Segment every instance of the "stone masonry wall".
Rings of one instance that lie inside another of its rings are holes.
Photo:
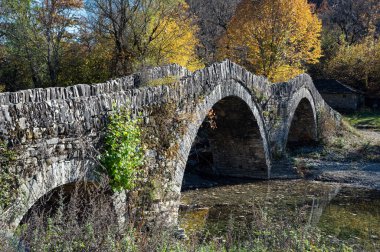
[[[176,65],[151,69],[144,78],[153,79],[168,76],[180,76],[179,80],[169,86],[142,87],[138,74],[110,81],[102,84],[88,85],[83,84],[65,88],[53,88],[26,90],[13,93],[0,93],[0,137],[20,153],[13,168],[20,177],[19,199],[8,208],[0,210],[1,224],[12,231],[26,212],[37,199],[56,187],[86,177],[90,178],[97,165],[96,157],[101,147],[108,113],[112,110],[112,104],[119,106],[129,106],[132,111],[142,113],[145,125],[150,125],[149,121],[152,117],[152,108],[170,105],[173,109],[173,115],[168,115],[171,125],[165,126],[173,129],[170,146],[157,145],[152,149],[146,150],[152,175],[157,174],[159,187],[165,188],[165,193],[160,193],[151,209],[153,215],[171,216],[175,220],[183,174],[191,147],[199,128],[210,109],[223,98],[232,96],[237,97],[246,104],[254,117],[256,131],[249,129],[249,138],[256,141],[248,143],[246,150],[258,154],[249,159],[247,152],[242,152],[249,162],[255,162],[256,158],[260,159],[260,177],[267,178],[271,176],[271,165],[276,162],[275,156],[280,156],[284,153],[288,134],[294,114],[301,99],[307,99],[311,104],[316,127],[320,124],[317,117],[322,113],[336,122],[339,128],[339,115],[327,106],[317,91],[308,75],[302,75],[286,83],[270,84],[265,78],[256,76],[239,66],[229,61],[225,61],[193,73]],[[241,121],[240,109],[234,109],[226,112],[235,114],[236,120]],[[167,160],[163,160],[161,153],[169,153]],[[154,130],[158,134],[164,130],[163,126]],[[228,160],[232,160],[239,154],[235,152]],[[245,127],[250,127],[254,124],[252,119]],[[218,135],[218,140],[228,133]],[[230,145],[235,144],[234,140],[229,140]],[[223,151],[233,152],[232,148]],[[265,172],[261,172],[264,165]]]

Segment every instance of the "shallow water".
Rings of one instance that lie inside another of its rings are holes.
[[[188,233],[208,233],[215,237],[225,235],[232,225],[236,228],[240,228],[248,223],[254,222],[257,227],[257,220],[266,220],[270,219],[271,223],[283,223],[307,225],[318,227],[326,238],[336,242],[342,241],[349,245],[370,251],[380,251],[380,191],[345,186],[340,184],[300,180],[292,180],[290,181],[263,181],[237,185],[230,185],[211,188],[186,191],[182,193],[182,211],[180,211],[180,224]]]

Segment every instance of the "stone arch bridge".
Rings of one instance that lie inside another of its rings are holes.
[[[147,180],[153,191],[153,202],[148,212],[165,217],[167,221],[176,219],[182,183],[185,170],[193,154],[193,149],[203,141],[200,131],[208,136],[207,150],[203,153],[213,162],[206,172],[216,175],[267,179],[290,174],[290,170],[283,164],[287,145],[296,145],[319,141],[323,136],[323,130],[326,125],[333,129],[340,128],[340,116],[327,105],[317,91],[310,77],[305,73],[288,82],[272,84],[265,78],[253,75],[242,67],[229,61],[225,61],[192,73],[177,65],[154,68],[142,74],[136,74],[100,84],[88,85],[82,84],[64,88],[31,89],[17,92],[0,94],[0,136],[11,147],[17,151],[17,157],[12,168],[19,176],[18,196],[14,203],[1,210],[1,223],[4,229],[13,230],[18,225],[23,217],[38,199],[58,187],[75,182],[84,178],[90,178],[97,165],[97,152],[101,147],[107,115],[112,109],[112,104],[129,106],[133,112],[141,114],[143,118],[144,143],[146,147],[146,167],[150,174]],[[118,203],[117,211],[122,217],[124,213],[124,198],[120,196],[115,199]],[[167,76],[173,79],[173,83],[166,85],[154,85]]]

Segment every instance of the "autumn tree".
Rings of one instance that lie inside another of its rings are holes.
[[[12,61],[14,65],[13,69],[23,72],[23,76],[32,80],[32,87],[54,86],[58,85],[58,79],[61,66],[61,62],[64,52],[63,44],[69,40],[73,39],[75,27],[79,20],[78,10],[82,7],[82,0],[54,0],[36,1],[24,0],[20,1],[10,0],[5,0],[1,2],[1,7],[3,11],[0,27],[3,38],[2,43],[5,45],[10,56],[7,61]]]
[[[97,83],[104,82],[112,78],[112,62],[114,55],[113,45],[112,40],[103,37],[99,34],[92,30],[87,22],[83,22],[78,28],[75,40],[71,40],[63,44],[65,52],[61,62],[61,68],[58,82],[67,85],[72,85],[80,83]]]
[[[80,83],[88,83],[101,82],[111,78],[132,73],[141,67],[171,63],[178,63],[192,70],[198,69],[203,66],[196,54],[195,48],[199,42],[197,36],[198,29],[195,23],[194,16],[190,14],[187,4],[181,0],[99,0],[87,1],[87,13],[83,7],[82,0],[0,0],[0,71],[0,84],[5,84],[6,90],[11,91],[28,88],[55,86],[64,86]]]
[[[198,26],[200,30],[198,34],[199,39],[200,43],[197,48],[198,54],[207,64],[212,64],[217,60],[218,42],[222,36],[226,33],[228,24],[230,21],[240,0],[206,0],[187,0],[188,5],[189,4],[191,12],[195,14],[197,18],[196,21]]]
[[[2,13],[0,26],[2,37],[2,44],[5,49],[4,52],[5,58],[2,63],[1,69],[2,81],[8,82],[8,87],[12,82],[16,85],[15,89],[19,89],[19,85],[29,87],[41,87],[43,80],[43,73],[42,68],[44,57],[39,46],[43,44],[43,39],[37,28],[37,21],[33,12],[32,2],[25,0],[20,1],[6,0],[0,2]]]
[[[329,29],[333,29],[336,25],[344,36],[345,41],[351,45],[357,42],[366,37],[375,26],[380,24],[380,1],[376,0],[334,0],[330,3],[330,7],[327,14]]]
[[[243,0],[238,6],[234,15],[228,26],[226,35],[220,40],[221,46],[219,53],[219,58],[229,58],[243,65],[256,74],[263,75],[269,78],[273,81],[280,81],[288,79],[304,72],[305,65],[316,63],[321,55],[321,44],[320,39],[321,23],[315,14],[312,13],[309,5],[306,0],[295,0],[291,1],[283,0]]]
[[[47,70],[51,84],[54,86],[58,84],[58,76],[60,69],[61,56],[63,52],[62,44],[67,40],[71,39],[75,36],[71,30],[75,29],[75,25],[77,25],[79,21],[79,17],[77,11],[83,7],[83,3],[82,0],[45,0],[40,2],[36,2],[35,12],[43,39],[46,58]]]
[[[355,86],[364,90],[366,85],[363,80],[359,80],[350,73],[351,69],[343,68],[339,76],[337,69],[344,65],[349,66],[357,70],[359,75],[362,74],[360,68],[362,69],[363,64],[359,62],[358,65],[351,65],[353,58],[361,57],[363,51],[370,51],[374,49],[368,48],[366,49],[363,47],[372,45],[368,41],[369,37],[373,39],[379,36],[380,28],[380,2],[376,0],[310,0],[318,5],[317,11],[323,25],[322,38],[322,49],[323,55],[318,64],[309,66],[308,72],[315,78],[336,78],[348,84]],[[348,57],[345,60],[343,54]],[[369,83],[373,82],[369,79]],[[352,55],[347,54],[352,52]]]
[[[198,29],[193,23],[194,23],[192,16],[188,13],[188,7],[186,4],[182,4],[172,16],[165,17],[161,20],[161,24],[157,29],[158,34],[148,47],[148,52],[144,60],[149,65],[159,65],[171,63],[175,63],[184,66],[193,71],[203,67],[203,64],[196,54],[196,48],[199,43],[198,39],[196,36]]]
[[[334,78],[340,80],[345,83],[365,91],[380,92],[380,41],[372,36],[368,36],[359,43],[351,45],[348,42],[340,47],[337,53],[328,63],[326,68],[326,72],[330,78]]]
[[[193,25],[192,18],[188,15],[186,3],[180,0],[116,0],[95,0],[87,7],[91,12],[94,19],[95,29],[99,29],[104,36],[113,40],[115,53],[114,62],[115,75],[125,75],[136,71],[136,69],[154,64],[158,64],[167,62],[174,63],[180,63],[187,67],[193,68],[197,68],[201,66],[200,60],[196,59],[195,48],[198,41],[196,37],[197,28]]]

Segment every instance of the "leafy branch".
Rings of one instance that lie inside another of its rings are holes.
[[[114,191],[131,190],[136,186],[139,170],[142,166],[144,162],[144,154],[141,141],[141,130],[139,126],[140,119],[133,119],[130,112],[126,107],[118,108],[114,107],[113,111],[110,115],[105,140],[105,149],[100,158],[101,164],[105,167],[110,179],[110,185]]]

